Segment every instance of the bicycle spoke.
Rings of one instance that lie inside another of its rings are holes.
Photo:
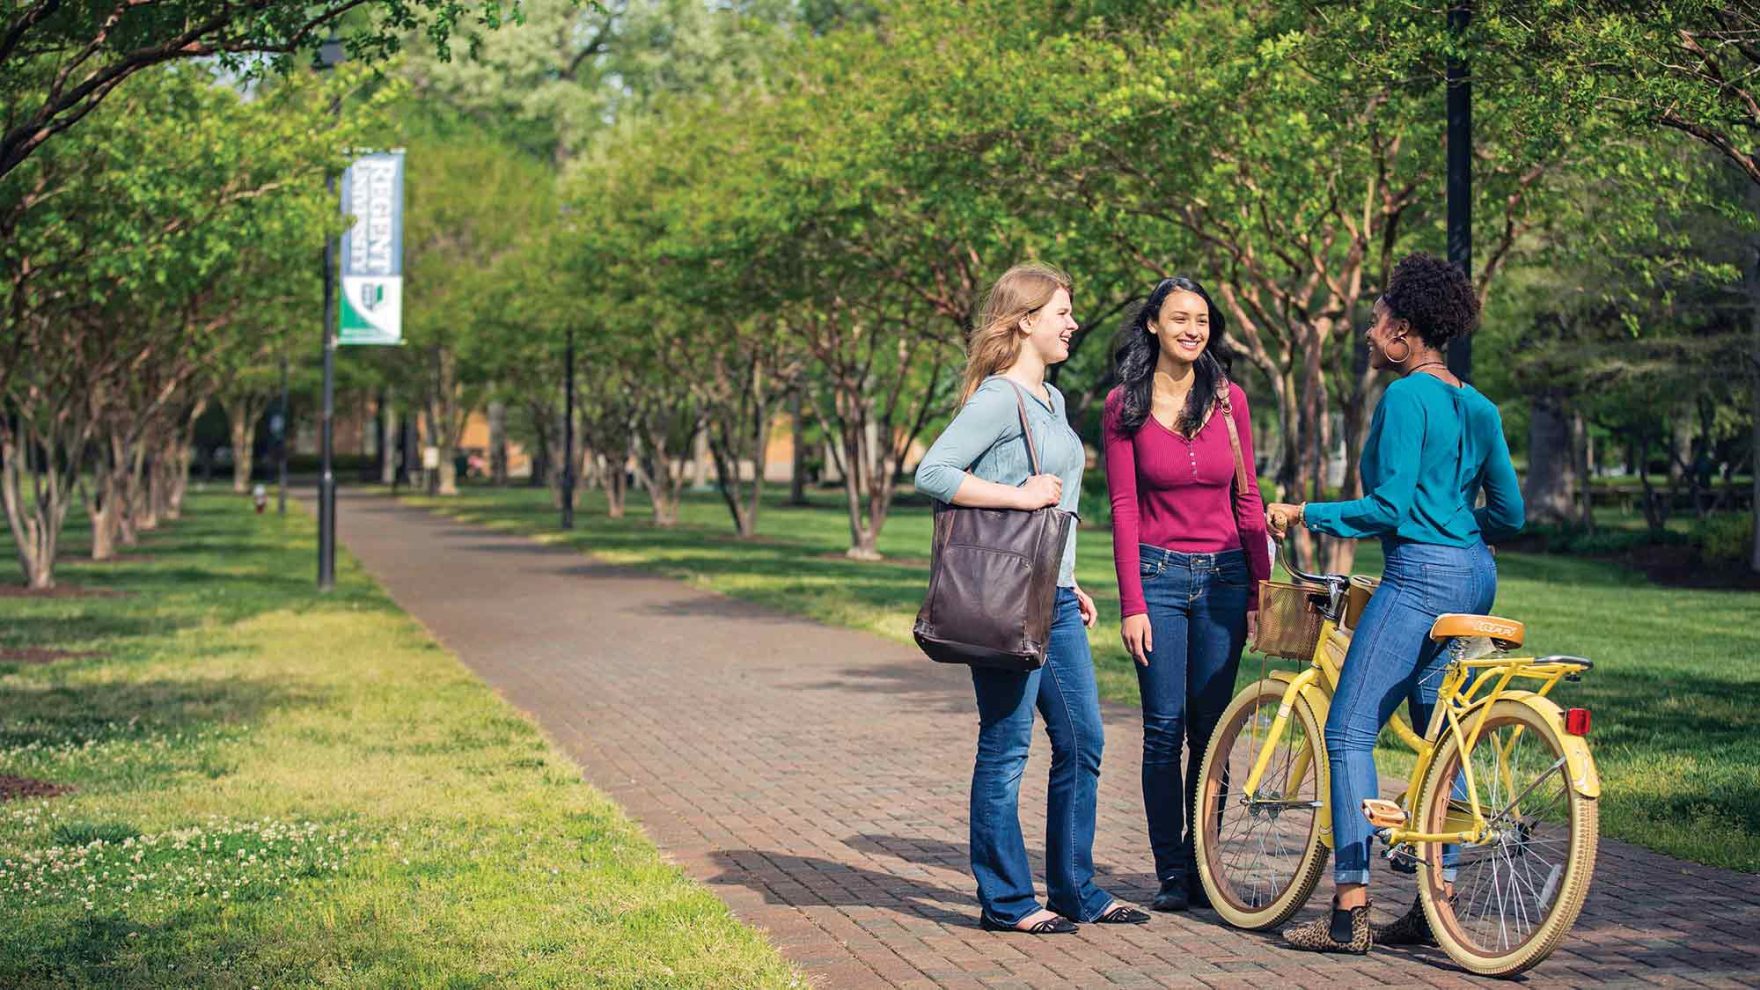
[[[1544,733],[1515,718],[1507,717],[1485,726],[1465,761],[1470,767],[1488,832],[1482,842],[1464,845],[1453,854],[1453,897],[1442,903],[1450,930],[1478,952],[1497,956],[1518,951],[1540,933],[1557,908],[1574,841],[1571,831],[1572,797],[1565,760]],[[1450,800],[1431,812],[1430,827],[1441,831],[1445,819],[1470,815],[1460,754],[1454,753],[1451,766],[1439,768],[1436,786],[1449,788]]]
[[[1284,730],[1274,736],[1270,730],[1280,698],[1266,695],[1255,706],[1241,714],[1232,734],[1222,736],[1233,772],[1222,772],[1222,786],[1209,792],[1204,800],[1217,802],[1195,813],[1212,817],[1205,827],[1214,827],[1211,861],[1219,866],[1219,880],[1231,898],[1255,910],[1276,901],[1288,889],[1302,863],[1313,828],[1315,810],[1306,806],[1317,773],[1307,769],[1297,776],[1297,762],[1315,763],[1313,745],[1299,721],[1287,721]],[[1261,757],[1267,760],[1258,788],[1248,801],[1226,790],[1229,779],[1242,780]]]

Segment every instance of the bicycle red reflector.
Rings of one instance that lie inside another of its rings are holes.
[[[1591,713],[1589,709],[1583,708],[1571,708],[1565,712],[1565,731],[1569,734],[1576,736],[1585,736],[1589,734],[1591,726]]]

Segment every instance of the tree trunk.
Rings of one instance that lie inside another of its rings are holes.
[[[449,348],[436,346],[434,350],[434,390],[430,404],[429,425],[432,445],[439,449],[439,464],[431,484],[433,495],[454,496],[458,495],[456,466],[454,456],[463,425],[464,413],[457,372],[457,357]]]
[[[844,388],[838,404],[844,410],[838,430],[830,431],[840,440],[839,458],[845,469],[843,475],[851,538],[846,555],[852,559],[870,561],[882,559],[876,543],[887,516],[892,494],[892,467],[880,440],[879,424],[872,419],[872,401],[857,390]]]
[[[613,519],[623,519],[625,511],[628,483],[628,475],[626,467],[627,451],[622,457],[598,455],[601,462],[599,469],[601,483],[607,499],[607,517]]]
[[[111,462],[109,466],[113,488],[110,494],[114,511],[112,517],[116,530],[116,538],[121,545],[132,547],[138,544],[132,492],[129,482],[132,471],[132,459],[131,446],[127,438],[119,434],[113,434],[109,442]]]
[[[535,403],[528,403],[526,408],[529,416],[535,437],[535,442],[531,454],[531,471],[526,483],[531,487],[542,487],[549,483],[551,457],[551,445],[550,412]]]
[[[170,513],[172,477],[175,466],[177,445],[173,435],[165,438],[154,447],[157,452],[151,459],[148,496],[154,518],[168,521],[174,517]]]
[[[16,426],[0,413],[0,503],[3,503],[25,585],[34,589],[54,588],[54,564],[60,533],[83,455],[84,441],[77,431],[68,444],[27,427],[20,416]]]
[[[1649,459],[1651,440],[1648,436],[1640,436],[1635,446],[1640,467],[1639,477],[1642,491],[1642,508],[1648,530],[1652,536],[1658,536],[1665,530],[1669,509],[1670,497],[1658,492],[1651,481],[1647,468]]]
[[[438,452],[433,408],[431,404],[423,417],[420,429],[421,435],[421,446],[420,459],[422,484],[425,492],[430,496],[438,495],[438,462],[443,458]],[[436,451],[435,469],[428,466],[429,450]]]
[[[173,520],[181,519],[188,488],[188,481],[192,464],[191,446],[186,443],[179,447],[171,474],[168,490],[167,517]]]
[[[499,401],[491,401],[487,407],[487,415],[489,431],[490,474],[492,483],[496,486],[505,486],[508,482],[509,471],[508,464],[508,444],[506,422],[506,404]]]
[[[94,467],[95,472],[94,489],[85,500],[91,534],[91,560],[100,561],[114,559],[126,511],[125,469],[121,465],[123,442],[120,437],[104,437]]]
[[[1753,317],[1753,348],[1750,358],[1754,366],[1751,402],[1751,447],[1752,501],[1750,510],[1753,521],[1754,540],[1751,548],[1750,565],[1752,573],[1760,574],[1760,292],[1757,292]]]
[[[384,440],[381,446],[379,467],[381,483],[388,486],[395,486],[397,479],[397,459],[401,445],[401,435],[399,431],[399,419],[395,406],[388,401],[381,404],[380,419]]]
[[[642,429],[638,440],[636,458],[638,481],[642,484],[650,499],[653,525],[668,529],[677,522],[679,493],[687,472],[684,464],[674,465],[664,432],[650,427]]]
[[[790,404],[792,439],[792,460],[789,501],[789,505],[802,506],[809,504],[806,497],[806,454],[805,419],[803,413],[801,391],[797,388],[792,394]]]
[[[758,506],[757,494],[761,492],[762,476],[754,478],[749,499],[740,476],[740,459],[736,450],[729,449],[720,444],[713,444],[713,461],[717,482],[717,488],[730,512],[737,537],[743,539],[755,536]]]
[[[138,437],[132,445],[132,455],[130,460],[128,509],[133,519],[133,527],[136,532],[156,530],[158,521],[150,490],[150,444]],[[135,540],[131,538],[128,545],[135,545]]]
[[[1750,570],[1760,575],[1760,237],[1751,242],[1752,254],[1746,277],[1750,307],[1749,316],[1751,337],[1750,341],[1751,407],[1750,468],[1752,476],[1752,502],[1750,510],[1754,525],[1750,559]],[[1760,207],[1760,186],[1751,186],[1749,190],[1750,202]]]
[[[766,456],[774,410],[774,400],[766,365],[761,358],[750,358],[737,379],[727,381],[735,388],[716,391],[715,404],[708,407],[701,433],[707,440],[716,474],[717,486],[731,514],[738,538],[755,536],[766,472]],[[749,482],[743,478],[743,466],[748,462],[753,468]]]
[[[700,490],[707,487],[711,463],[710,444],[707,427],[697,429],[692,439],[691,485],[693,489]]]
[[[1576,460],[1577,494],[1577,523],[1591,533],[1596,529],[1593,513],[1593,459],[1592,440],[1587,419],[1579,412],[1572,415],[1571,426],[1571,441]]]
[[[412,412],[407,412],[401,419],[401,426],[399,442],[399,458],[395,484],[400,484],[413,488],[420,456],[417,423],[419,417]]]
[[[1667,469],[1670,494],[1675,494],[1683,481],[1689,481],[1692,474],[1691,466],[1694,419],[1690,409],[1681,409],[1670,419],[1670,433],[1667,440]]]
[[[115,539],[117,528],[115,517],[115,510],[108,502],[104,507],[88,506],[88,516],[91,533],[91,559],[95,561],[113,560],[116,555]]]
[[[253,464],[253,437],[256,420],[260,412],[250,400],[238,398],[225,402],[233,457],[233,492],[239,494],[249,493]]]
[[[1529,466],[1523,495],[1529,521],[1559,525],[1570,525],[1578,521],[1580,512],[1576,499],[1576,489],[1583,483],[1577,471],[1579,459],[1573,439],[1575,417],[1565,408],[1562,398],[1556,390],[1549,390],[1533,397],[1530,404],[1529,445]]]

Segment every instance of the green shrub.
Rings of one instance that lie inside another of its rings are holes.
[[[1645,529],[1599,528],[1593,531],[1580,527],[1549,524],[1529,525],[1523,532],[1523,538],[1538,540],[1545,552],[1589,556],[1614,556],[1631,552],[1648,545],[1685,543],[1689,539],[1682,534],[1667,530],[1653,533]]]
[[[1741,562],[1747,560],[1751,551],[1754,537],[1754,519],[1752,513],[1725,513],[1712,516],[1697,523],[1693,529],[1692,540],[1707,560],[1731,562]]]

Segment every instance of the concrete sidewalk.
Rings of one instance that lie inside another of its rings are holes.
[[[931,664],[909,646],[796,618],[525,539],[460,524],[377,496],[343,493],[338,514],[341,538],[398,601],[486,681],[533,717],[582,765],[586,778],[622,803],[660,847],[826,987],[1255,987],[1454,986],[1492,984],[1465,976],[1435,950],[1384,949],[1362,959],[1285,951],[1272,935],[1234,931],[1207,912],[1162,916],[1142,929],[1087,925],[1077,937],[1039,938],[981,933],[966,860],[966,795],[977,728],[970,681],[964,670]],[[1760,971],[1760,877],[1683,862],[1604,839],[1589,903],[1570,940],[1526,980],[1532,986],[1748,986]],[[1123,899],[1146,903],[1153,889],[1139,786],[1141,732],[1135,709],[1109,704],[1096,855],[1104,886]],[[1039,743],[1027,774],[1021,806],[1030,849],[1042,848],[1046,745]],[[1410,883],[1379,889],[1383,906],[1404,909]]]

